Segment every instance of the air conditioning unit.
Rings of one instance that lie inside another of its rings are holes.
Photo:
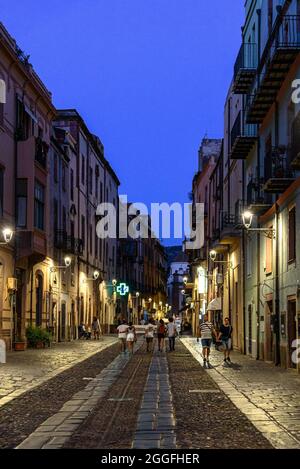
[[[11,291],[17,291],[17,278],[14,278],[12,277],[7,279],[7,289]]]

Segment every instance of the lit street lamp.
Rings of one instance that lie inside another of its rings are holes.
[[[6,245],[10,243],[12,239],[13,235],[13,231],[11,229],[7,228],[4,228],[2,232],[4,240],[4,242],[0,242],[0,245]]]
[[[52,273],[57,271],[55,270],[58,270],[68,268],[71,266],[72,262],[72,261],[71,257],[67,256],[64,259],[64,261],[65,265],[63,266],[59,266],[51,267],[50,270]]]
[[[253,232],[262,233],[267,237],[273,239],[275,239],[276,235],[276,230],[271,228],[251,228],[253,220],[253,215],[250,211],[246,211],[242,214],[242,218],[243,224],[245,228],[248,232]]]
[[[217,252],[215,250],[211,250],[213,251],[210,251],[210,259],[216,264],[224,264],[229,265],[230,268],[232,268],[232,262],[230,261],[218,261],[216,260],[217,256]]]

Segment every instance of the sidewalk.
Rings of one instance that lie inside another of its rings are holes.
[[[41,384],[60,373],[90,357],[113,344],[117,342],[117,338],[108,336],[99,341],[77,341],[57,344],[53,344],[51,348],[39,350],[33,350],[29,349],[24,352],[9,352],[7,355],[7,364],[0,364],[0,407],[15,398]]]
[[[214,381],[231,400],[276,448],[300,448],[300,375],[291,370],[284,370],[267,363],[253,359],[235,352],[232,355],[232,367],[223,366],[223,354],[212,349],[211,362],[214,368],[207,371]],[[183,338],[182,342],[197,360],[202,364],[201,347],[194,338]]]

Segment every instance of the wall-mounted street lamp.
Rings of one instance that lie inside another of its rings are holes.
[[[188,278],[186,275],[183,279],[183,283],[186,285],[188,282]]]
[[[211,250],[210,253],[210,258],[212,261],[213,262],[217,264],[225,264],[229,266],[231,269],[232,267],[232,262],[230,261],[219,261],[215,260],[217,259],[217,252],[215,250]]]
[[[11,229],[7,228],[6,228],[2,230],[3,238],[4,238],[4,242],[0,242],[0,245],[6,245],[10,243],[12,239],[13,235],[13,231]]]
[[[139,299],[140,295],[140,293],[138,292],[136,292],[135,296],[131,296],[132,299]]]
[[[248,232],[253,232],[262,233],[267,237],[273,239],[277,238],[276,237],[276,231],[275,229],[263,228],[251,228],[253,220],[253,215],[250,211],[246,211],[242,214],[242,218],[243,224],[245,228]]]
[[[84,281],[84,282],[89,281],[96,281],[98,280],[100,276],[100,272],[97,270],[95,270],[93,274],[93,277],[89,278],[85,278]]]
[[[65,269],[70,267],[72,263],[72,261],[71,257],[67,256],[64,259],[65,266],[55,266],[50,268],[50,270],[52,273],[57,271],[58,270]]]

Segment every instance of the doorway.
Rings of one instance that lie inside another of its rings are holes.
[[[38,274],[37,273],[36,280],[36,326],[41,328],[42,324],[42,315],[43,295],[43,279],[42,275]]]
[[[252,342],[252,305],[249,305],[248,308],[248,354],[251,355],[252,355],[252,349],[253,351]]]
[[[64,303],[62,303],[61,310],[61,341],[65,341],[66,339],[66,304]]]
[[[274,359],[273,344],[274,344],[273,333],[273,300],[271,300],[266,302],[265,307],[265,360],[270,362],[275,360]]]
[[[16,298],[15,325],[15,339],[20,338],[22,337],[23,313],[23,293],[25,281],[24,279],[25,273],[25,271],[21,269],[16,269],[17,287]]]
[[[288,317],[287,319],[288,323],[287,328],[288,326],[288,355],[289,353],[288,363],[290,368],[295,368],[298,366],[292,362],[292,355],[294,351],[293,347],[292,346],[293,342],[297,339],[297,330],[296,309],[296,300],[291,300],[289,301],[288,302]]]

